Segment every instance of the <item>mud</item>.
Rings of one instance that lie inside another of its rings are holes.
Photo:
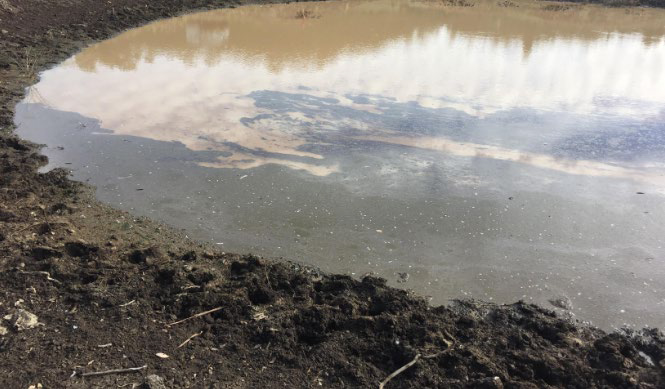
[[[237,5],[229,2],[197,0],[120,0],[105,2],[90,0],[2,0],[0,8],[0,318],[0,356],[0,387],[13,388],[41,387],[56,388],[158,387],[163,382],[168,387],[375,387],[392,372],[421,355],[411,367],[386,384],[387,388],[428,387],[633,387],[656,388],[665,386],[665,337],[657,331],[609,333],[571,323],[549,311],[523,303],[502,306],[475,301],[454,302],[444,307],[430,307],[424,299],[386,286],[383,280],[369,276],[359,280],[327,274],[294,263],[267,261],[254,256],[223,253],[191,241],[181,233],[163,225],[114,210],[95,201],[92,188],[69,180],[67,172],[60,169],[42,174],[36,170],[47,162],[36,146],[20,140],[12,134],[13,109],[27,87],[36,81],[36,72],[67,57],[83,45],[145,22],[193,10]],[[135,372],[84,377],[85,373],[144,366]],[[173,325],[169,324],[215,308],[214,312]]]

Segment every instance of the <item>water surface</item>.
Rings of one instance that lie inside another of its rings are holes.
[[[195,14],[157,22],[96,44],[47,72],[16,111],[21,136],[46,145],[51,167],[69,167],[76,178],[97,185],[100,200],[186,229],[189,236],[218,244],[222,249],[295,259],[329,270],[357,275],[373,272],[398,285],[432,297],[435,304],[459,297],[476,297],[505,303],[521,299],[542,304],[559,297],[570,299],[573,315],[601,326],[665,326],[665,70],[665,15],[662,11],[575,6],[565,11],[551,11],[544,2],[475,2],[469,7],[450,6],[443,2],[377,0],[246,7]]]

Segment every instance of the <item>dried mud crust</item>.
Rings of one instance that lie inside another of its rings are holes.
[[[139,24],[191,10],[234,5],[230,2],[197,0],[50,0],[1,0],[0,5],[0,388],[49,388],[170,387],[252,388],[257,387],[374,387],[399,368],[417,359],[414,364],[387,383],[386,388],[438,387],[453,388],[630,387],[665,388],[665,338],[658,330],[608,334],[596,329],[574,325],[537,306],[520,303],[504,306],[472,301],[456,302],[446,307],[430,307],[424,299],[385,286],[384,280],[369,277],[359,281],[345,276],[324,274],[295,264],[221,253],[189,240],[168,227],[112,209],[95,201],[91,188],[69,180],[67,172],[58,169],[42,175],[36,170],[46,162],[36,146],[17,139],[12,133],[13,108],[27,86],[35,81],[35,72],[72,54],[82,45]],[[86,373],[146,366],[136,372],[83,377]],[[215,308],[214,312],[175,324],[169,324]]]

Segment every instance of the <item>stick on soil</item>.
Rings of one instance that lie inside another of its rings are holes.
[[[61,282],[51,277],[49,272],[43,271],[19,271],[19,273],[24,274],[40,274],[45,275],[47,280],[51,281],[57,284],[61,284]]]
[[[178,349],[184,346],[188,343],[194,338],[199,336],[204,332],[202,331],[199,332],[192,335],[179,345],[176,349]]]
[[[170,327],[174,325],[179,324],[192,319],[203,316],[207,314],[215,312],[222,309],[222,307],[218,307],[207,311],[201,312],[184,319],[165,325],[168,327]]]
[[[141,371],[142,370],[147,368],[147,365],[143,365],[143,366],[131,368],[109,370],[97,372],[91,372],[87,373],[75,374],[82,377],[86,377],[101,376],[115,374],[122,374]]]
[[[392,373],[381,382],[379,386],[379,389],[383,389],[386,384],[392,379],[415,364],[420,359],[421,355],[422,354],[417,354],[414,359],[398,369]]]

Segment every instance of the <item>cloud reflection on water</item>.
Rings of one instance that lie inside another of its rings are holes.
[[[29,98],[50,102],[51,107],[98,119],[103,127],[117,134],[180,142],[193,150],[216,150],[225,154],[208,167],[252,168],[266,164],[279,164],[321,176],[339,171],[338,161],[325,153],[308,151],[312,145],[340,144],[362,139],[394,144],[511,161],[577,174],[642,178],[645,174],[601,161],[585,161],[582,155],[550,157],[545,150],[530,150],[532,138],[519,145],[514,141],[525,134],[511,129],[541,118],[537,112],[559,112],[584,118],[609,115],[621,120],[648,121],[661,114],[665,101],[665,39],[654,18],[602,10],[593,15],[568,12],[565,17],[533,8],[501,9],[488,6],[470,10],[432,6],[420,2],[370,2],[319,4],[315,6],[320,18],[303,21],[292,18],[293,7],[257,7],[194,15],[158,22],[93,46],[45,75]],[[450,135],[500,112],[518,113],[530,111],[529,115],[511,117],[498,126],[503,135],[486,137],[486,133],[467,131],[466,146]],[[550,142],[563,141],[588,133],[590,129],[570,130],[556,115],[530,129],[535,140],[545,132]],[[267,106],[260,98],[285,97],[286,107]],[[607,32],[598,32],[599,26],[607,26]]]

